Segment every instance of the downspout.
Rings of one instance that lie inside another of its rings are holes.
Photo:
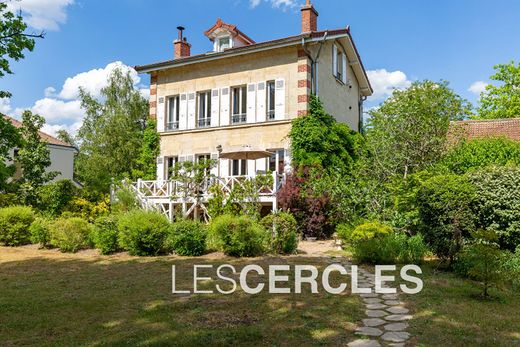
[[[362,134],[364,133],[363,126],[363,104],[365,100],[366,102],[367,96],[363,96],[359,99],[359,103],[358,107],[359,111],[358,128],[358,132]]]
[[[308,57],[311,61],[311,91],[314,95],[318,96],[318,65],[319,59],[321,52],[322,47],[325,42],[328,35],[328,29],[324,35],[322,40],[320,41],[320,45],[317,53],[315,58],[313,59],[311,54],[305,46],[305,39],[306,38],[302,37],[302,48]]]

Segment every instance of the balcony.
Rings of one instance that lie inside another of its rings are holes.
[[[166,131],[171,131],[180,129],[179,128],[179,122],[167,122],[166,125]]]
[[[211,125],[211,118],[209,117],[207,118],[203,118],[198,120],[198,128],[203,128],[210,127]]]
[[[247,119],[247,117],[245,113],[243,114],[236,114],[232,115],[231,122],[232,120],[232,124],[237,124],[246,123]]]
[[[275,111],[273,110],[268,110],[267,113],[267,120],[274,120],[275,118]]]

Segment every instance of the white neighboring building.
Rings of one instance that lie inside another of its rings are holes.
[[[60,172],[53,180],[56,181],[64,179],[68,179],[74,181],[73,173],[75,156],[78,152],[77,148],[50,135],[42,132],[39,132],[41,139],[47,142],[50,153],[51,165],[45,170],[48,172]],[[11,122],[15,127],[20,128],[22,123],[8,116],[4,116],[4,118]],[[14,175],[15,178],[19,178],[21,174],[19,167],[17,165],[17,170]],[[16,160],[16,155],[17,149],[14,149],[9,155]]]

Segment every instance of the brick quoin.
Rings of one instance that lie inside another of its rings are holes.
[[[304,94],[302,95],[298,95],[298,103],[308,103],[309,99],[309,95],[308,94]]]
[[[308,115],[308,111],[306,110],[298,110],[298,117],[302,117]]]
[[[298,49],[298,57],[307,57],[307,56],[306,52],[302,49]]]
[[[307,87],[305,88],[310,88],[311,84],[310,80],[304,79],[306,80],[298,80],[298,88],[302,88]]]
[[[157,106],[157,102],[155,101],[151,101],[150,104],[150,108],[156,108]]]
[[[299,65],[298,66],[298,72],[309,72],[310,70],[310,66],[307,64],[301,64]]]

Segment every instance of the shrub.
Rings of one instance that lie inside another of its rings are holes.
[[[118,220],[116,216],[112,215],[110,216],[102,216],[97,218],[94,224],[94,227],[92,235],[92,239],[96,248],[100,250],[101,254],[108,254],[119,251],[118,228]]]
[[[109,207],[110,199],[107,194],[94,202],[82,197],[73,197],[67,206],[66,212],[70,212],[73,216],[80,217],[89,221],[94,222],[96,218],[103,215],[107,215],[109,212]]]
[[[379,235],[369,239],[361,239],[353,243],[353,255],[359,262],[363,262],[379,264],[410,263],[416,264],[421,262],[424,257],[427,253],[428,249],[423,240],[421,235],[417,235],[410,237],[403,233],[378,234]]]
[[[512,166],[504,167],[490,167],[478,170],[469,174],[469,180],[474,185],[476,194],[472,206],[477,218],[477,227],[483,229],[492,229],[496,231],[499,237],[498,242],[501,248],[513,251],[520,242],[520,167]]]
[[[469,182],[465,176],[450,175],[443,175],[435,176],[427,180],[418,191],[416,197],[419,214],[420,228],[425,240],[431,247],[435,254],[441,258],[447,258],[451,261],[462,246],[464,240],[468,239],[475,226],[475,217],[471,208],[471,204],[475,196],[475,191],[473,185]]]
[[[209,227],[210,237],[216,247],[227,255],[232,256],[239,257],[258,256],[265,252],[267,242],[269,237],[268,233],[263,227],[247,216],[241,216],[223,215],[212,220]]]
[[[52,245],[59,248],[63,252],[72,252],[74,253],[81,249],[88,248],[89,244],[89,239],[91,231],[91,225],[83,219],[75,217],[69,218],[60,218],[50,225],[50,234],[51,238],[50,241]]]
[[[493,165],[503,166],[509,164],[513,164],[520,165],[520,143],[506,138],[486,138],[482,139],[475,139],[468,141],[464,141],[458,144],[449,151],[444,157],[439,164],[452,172],[458,174],[463,174],[474,168],[481,168]]]
[[[35,218],[33,210],[29,207],[21,206],[14,206],[0,209],[0,242],[4,243],[7,246],[16,246],[30,243],[30,233],[29,228]]]
[[[465,246],[458,256],[457,260],[459,264],[457,264],[458,272],[478,281],[481,282],[483,290],[482,295],[488,297],[489,288],[503,281],[505,277],[505,272],[503,267],[505,252],[500,251],[499,246],[494,242],[498,239],[498,235],[492,231],[479,231],[474,234],[475,240]]]
[[[168,233],[169,223],[165,216],[155,212],[151,212],[136,210],[123,215],[118,221],[119,239],[119,245],[133,255],[146,256],[159,254],[164,248],[164,243]]]
[[[510,253],[505,259],[503,266],[508,276],[511,280],[512,284],[515,289],[520,290],[520,245],[518,245],[516,249],[515,253]]]
[[[297,223],[295,219],[291,214],[284,212],[269,214],[261,220],[261,223],[271,235],[270,243],[270,247],[272,251],[278,254],[291,254],[296,251],[298,244]]]
[[[52,222],[51,220],[41,217],[40,217],[35,219],[35,220],[31,225],[29,229],[31,236],[31,242],[35,244],[39,244],[43,248],[48,246],[50,242],[50,230]]]
[[[204,225],[197,221],[185,220],[184,220],[171,224],[169,235],[166,242],[167,248],[173,250],[176,254],[184,256],[199,256],[205,253],[206,247],[206,239],[207,233]]]
[[[53,182],[42,186],[38,188],[38,209],[53,216],[59,216],[76,194],[76,188],[74,184],[71,180],[61,180],[59,181]]]
[[[0,193],[0,208],[2,208],[16,205],[17,198],[16,194],[10,193]]]
[[[374,222],[369,222],[356,226],[352,231],[348,240],[346,241],[354,242],[373,239],[373,238],[382,236],[387,235],[393,232],[392,228],[389,226],[381,223],[377,221],[372,221]]]
[[[130,189],[125,186],[123,186],[116,191],[115,196],[115,202],[112,206],[115,211],[123,212],[127,212],[132,210],[138,208],[138,202],[134,193]]]

